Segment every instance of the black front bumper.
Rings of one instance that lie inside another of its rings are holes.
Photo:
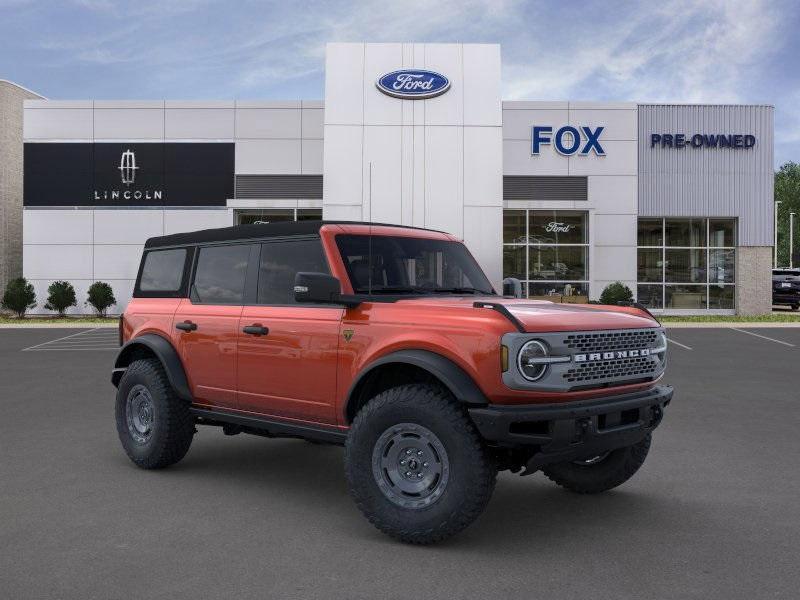
[[[534,470],[546,464],[589,458],[611,450],[631,445],[640,441],[661,422],[664,407],[672,400],[673,390],[671,386],[660,385],[645,391],[578,402],[554,404],[511,406],[490,405],[486,407],[469,409],[469,414],[484,439],[503,447],[522,447],[530,450],[532,457],[527,463],[528,471]]]

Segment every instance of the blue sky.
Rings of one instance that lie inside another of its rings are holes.
[[[161,99],[321,99],[324,95],[324,49],[326,41],[428,41],[493,42],[502,44],[504,99],[609,100],[744,103],[768,103],[776,106],[776,165],[791,159],[800,163],[800,2],[793,0],[661,0],[653,2],[613,2],[437,0],[433,2],[216,2],[207,0],[114,2],[107,0],[53,1],[0,0],[0,75],[54,99]]]

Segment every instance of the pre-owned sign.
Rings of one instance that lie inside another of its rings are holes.
[[[650,147],[673,148],[677,149],[686,148],[752,148],[756,142],[756,137],[751,134],[712,134],[698,133],[691,135],[680,133],[651,133],[650,138]]]
[[[233,198],[234,174],[234,144],[228,143],[26,143],[24,149],[24,206],[224,206],[228,198]]]

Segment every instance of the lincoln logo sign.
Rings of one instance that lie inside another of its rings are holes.
[[[424,99],[436,97],[446,92],[450,87],[450,81],[443,75],[433,71],[410,69],[396,71],[385,74],[376,81],[377,88],[385,94],[402,99]]]
[[[110,201],[117,202],[121,200],[129,201],[132,200],[138,201],[145,200],[145,201],[162,200],[163,194],[162,190],[152,190],[127,189],[123,190],[94,190],[94,202],[100,201],[105,202]],[[120,173],[120,178],[123,185],[127,188],[135,183],[136,175],[139,168],[136,162],[136,157],[134,152],[127,148],[121,155],[118,169]]]
[[[134,183],[137,169],[135,155],[130,149],[123,152],[120,161],[119,169],[121,176],[121,180],[124,185],[130,185]]]
[[[600,142],[600,137],[605,127],[576,126],[566,125],[556,130],[554,135],[552,126],[533,125],[532,130],[532,146],[531,151],[533,155],[539,155],[542,145],[553,145],[557,152],[566,156],[578,155],[586,156],[593,152],[599,156],[604,156],[605,152]]]

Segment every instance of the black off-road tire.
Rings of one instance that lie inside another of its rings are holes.
[[[646,458],[651,444],[651,436],[649,433],[644,439],[633,445],[611,451],[607,456],[595,463],[586,464],[579,462],[570,462],[553,464],[542,468],[543,473],[553,482],[571,491],[582,494],[593,494],[603,492],[616,487],[627,481],[639,470]]]
[[[129,458],[138,466],[144,469],[160,469],[176,463],[184,457],[190,447],[195,430],[193,418],[189,411],[189,404],[177,396],[171,386],[160,362],[155,359],[141,359],[131,363],[122,377],[118,387],[115,410],[117,431],[123,447]],[[149,394],[149,410],[144,411],[149,417],[149,429],[145,434],[137,431],[134,425],[129,424],[128,404],[130,395],[146,398]]]
[[[495,487],[497,469],[462,405],[456,402],[447,390],[432,384],[412,384],[396,387],[379,394],[369,401],[356,416],[348,435],[345,448],[345,469],[350,491],[359,509],[376,528],[398,540],[414,544],[431,544],[453,536],[475,521],[485,509]],[[389,453],[382,450],[386,436],[409,435],[397,444],[415,443],[414,431],[427,435],[428,446],[421,442],[420,448],[432,449],[426,456],[434,456],[440,467],[439,486],[432,484],[436,492],[421,500],[410,498],[409,504],[430,502],[422,506],[406,506],[402,498],[393,500],[380,487],[391,488],[386,478],[379,483],[379,475],[373,467]]]

